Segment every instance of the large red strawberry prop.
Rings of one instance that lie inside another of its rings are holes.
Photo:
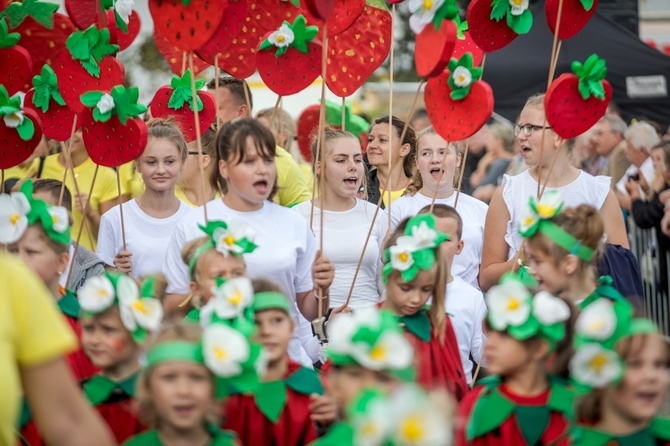
[[[173,77],[170,85],[159,88],[152,100],[150,106],[151,116],[157,118],[166,118],[173,116],[183,132],[186,142],[190,142],[196,140],[195,116],[191,84],[192,78],[190,70],[186,70],[183,77]],[[203,132],[213,123],[216,116],[216,102],[212,94],[204,91],[198,91],[196,95],[196,104],[201,132]],[[195,83],[196,90],[201,90],[206,82],[198,79]]]
[[[453,59],[449,62],[448,69],[440,75],[429,79],[427,83],[424,95],[424,99],[428,116],[436,131],[447,141],[457,141],[465,139],[476,133],[491,117],[494,106],[494,101],[492,89],[488,84],[480,80],[482,72],[481,68],[474,68],[471,55],[467,53],[458,60]]]
[[[31,18],[45,27],[49,29],[53,28],[53,16],[59,5],[56,3],[42,2],[38,0],[24,0],[21,2],[11,2],[4,10],[0,12],[0,18],[7,17],[9,21],[9,25],[13,28],[17,27],[27,19]]]
[[[314,4],[310,5],[306,5],[303,9],[303,13],[309,23],[313,23],[322,29],[325,22],[328,28],[327,31],[329,36],[337,35],[349,28],[363,11],[366,3],[365,0],[335,0],[333,9],[328,18],[325,20],[310,13],[315,6]],[[319,0],[311,3],[318,3],[317,8],[321,7]]]
[[[196,50],[196,54],[203,60],[213,65],[217,65],[222,68],[221,58],[226,47],[239,35],[243,28],[244,21],[247,16],[247,4],[246,0],[223,0],[225,4],[224,14],[215,32],[210,39]]]
[[[393,38],[391,26],[392,19],[387,7],[381,0],[367,0],[364,10],[347,30],[329,39],[326,82],[329,89],[336,95],[340,97],[346,97],[354,93],[384,61],[389,53],[391,44]]]
[[[91,160],[97,164],[109,167],[119,166],[135,159],[141,155],[146,146],[148,135],[146,123],[136,116],[146,111],[146,107],[136,103],[140,93],[136,87],[126,88],[121,85],[117,85],[108,93],[101,91],[92,91],[81,95],[81,101],[85,108],[82,113],[82,131],[84,144]]]
[[[300,92],[307,87],[320,75],[321,67],[322,49],[320,41],[314,38],[318,35],[318,28],[314,26],[306,26],[306,21],[304,15],[299,15],[292,24],[285,22],[275,31],[266,35],[266,39],[260,43],[256,56],[256,62],[259,73],[265,84],[274,92],[281,96],[286,96]]]
[[[87,30],[74,32],[66,41],[66,49],[60,52],[53,67],[58,79],[60,92],[67,105],[76,113],[80,113],[83,108],[80,97],[85,91],[108,91],[115,85],[122,84],[125,79],[125,71],[123,65],[113,56],[118,50],[118,45],[110,44],[109,32],[106,28],[99,31],[95,26],[91,26]]]
[[[311,143],[312,139],[318,128],[320,112],[320,106],[317,104],[305,108],[300,114],[297,121],[297,133],[296,138],[299,149],[302,155],[307,162],[312,162]]]
[[[545,96],[544,104],[547,121],[555,132],[565,139],[576,137],[591,128],[605,113],[612,96],[612,88],[609,82],[604,79],[607,73],[606,65],[604,60],[593,54],[582,64],[576,61],[572,63],[571,67],[574,74],[570,73],[563,74],[553,81]]]
[[[24,102],[27,106],[34,108],[40,118],[44,135],[49,138],[59,141],[65,141],[71,137],[71,128],[77,115],[67,107],[59,91],[57,78],[53,70],[48,65],[44,65],[40,75],[33,76],[33,88],[26,95]],[[82,123],[78,120],[79,125]]]
[[[41,123],[35,111],[29,108],[21,108],[21,98],[17,95],[10,97],[5,87],[0,84],[0,169],[7,169],[18,165],[29,158],[36,146],[40,143],[42,136]]]
[[[30,88],[30,80],[32,73],[32,62],[29,54],[27,50],[17,44],[20,38],[19,33],[9,33],[7,24],[4,19],[0,19],[0,68],[0,84],[4,85],[10,96],[20,91],[25,92]]]
[[[457,38],[457,24],[453,21],[458,15],[458,9],[452,0],[443,2],[439,7],[432,2],[427,2],[410,5],[411,16],[409,21],[412,31],[416,34],[415,55],[415,64],[418,76],[422,78],[438,75],[445,69],[451,57]]]
[[[502,48],[512,42],[519,35],[528,33],[532,25],[533,16],[528,7],[528,0],[520,0],[520,6],[511,6],[509,0],[473,0],[467,8],[466,17],[469,27],[471,36],[475,43],[485,52],[491,52]]]
[[[559,4],[562,2],[561,16],[558,33],[558,39],[565,40],[571,38],[581,30],[591,18],[597,9],[598,0],[547,0],[545,4],[546,19],[551,32],[555,34],[558,17]]]
[[[195,51],[210,39],[215,32],[224,14],[224,3],[220,0],[149,0],[149,7],[154,23],[154,28],[171,43],[183,51]]]
[[[338,1],[334,0],[303,0],[302,2],[303,4],[311,15],[321,20],[328,20],[331,16]]]
[[[167,62],[170,69],[175,75],[181,76],[189,66],[187,56],[184,52],[175,46],[166,39],[155,29],[154,32],[154,40],[159,52]],[[209,64],[198,57],[194,55],[193,57],[194,73],[197,75],[209,67]]]

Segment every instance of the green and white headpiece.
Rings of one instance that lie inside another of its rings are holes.
[[[232,221],[228,223],[218,220],[208,221],[205,226],[199,225],[199,227],[209,238],[205,243],[196,250],[189,263],[189,271],[192,274],[198,259],[206,252],[213,249],[227,257],[228,255],[239,256],[244,254],[253,252],[257,247],[254,241],[256,234],[254,230],[245,223],[238,221]]]
[[[398,238],[395,244],[384,251],[384,258],[383,279],[385,283],[393,270],[400,271],[403,282],[411,282],[421,270],[428,270],[434,265],[436,258],[436,251],[441,243],[449,239],[449,235],[435,230],[435,217],[431,214],[421,214],[409,219],[403,235]]]
[[[33,198],[33,180],[27,180],[22,185],[19,192],[15,192],[11,194],[0,194],[0,244],[9,244],[17,242],[23,235],[30,225],[40,224],[51,239],[61,244],[70,245],[71,235],[68,212],[63,206],[51,206],[42,200]]]
[[[215,284],[212,289],[213,296],[203,307],[200,312],[200,322],[203,328],[215,322],[225,323],[245,333],[250,336],[254,334],[255,328],[252,305],[254,301],[254,294],[252,282],[249,278],[245,277],[234,278],[228,280],[219,277],[215,279]]]
[[[574,345],[575,353],[570,363],[570,375],[579,390],[586,391],[592,388],[603,388],[619,382],[623,375],[625,368],[623,362],[615,350],[616,344],[621,340],[634,335],[659,332],[656,325],[648,319],[642,318],[634,318],[634,310],[631,304],[616,291],[617,296],[613,293],[594,299],[585,306],[577,318],[575,325]],[[601,282],[599,289],[611,287],[609,283]],[[604,282],[611,282],[611,278],[606,278]]]
[[[529,205],[526,209],[519,222],[519,232],[525,239],[534,236],[538,231],[550,239],[559,246],[568,252],[587,262],[591,260],[594,254],[594,250],[587,246],[582,245],[581,241],[576,238],[554,223],[552,219],[558,215],[563,207],[563,202],[560,193],[556,190],[551,190],[544,193],[539,201],[532,195],[529,200]]]
[[[491,288],[486,294],[485,298],[488,309],[487,320],[493,330],[505,332],[515,339],[522,341],[534,337],[538,337],[547,341],[552,351],[556,347],[557,343],[565,337],[565,322],[569,320],[571,313],[569,305],[564,301],[545,291],[541,291],[534,295],[529,290],[514,274],[507,274],[501,279],[500,284]]]
[[[93,315],[102,313],[114,306],[118,306],[121,320],[125,328],[131,332],[133,338],[139,345],[147,340],[148,332],[154,332],[160,328],[163,316],[163,310],[162,303],[155,297],[155,277],[149,276],[140,286],[131,278],[123,274],[104,272],[106,274],[89,278],[78,292],[79,304],[85,315]]]
[[[389,372],[402,381],[411,381],[415,379],[414,358],[414,349],[404,336],[399,324],[399,319],[389,312],[372,307],[367,308],[358,309],[354,312],[339,314],[330,324],[329,330],[331,334],[326,353],[328,359],[334,366],[358,365],[371,370]]]

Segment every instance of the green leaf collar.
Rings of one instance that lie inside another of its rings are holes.
[[[603,85],[603,81],[607,73],[606,63],[604,59],[600,59],[596,54],[591,54],[586,60],[583,65],[577,61],[573,61],[571,65],[571,69],[579,79],[578,88],[580,95],[584,100],[588,100],[591,96],[601,100],[605,100],[605,93]]]
[[[112,114],[116,114],[120,122],[125,126],[128,119],[137,117],[142,113],[146,111],[146,106],[137,103],[139,96],[139,91],[137,87],[131,87],[127,89],[122,85],[117,85],[111,89],[110,93],[106,93],[101,91],[92,91],[82,94],[80,98],[83,105],[89,108],[95,107],[93,110],[93,117],[95,121],[102,122],[106,122],[111,118]]]
[[[53,15],[60,6],[56,3],[41,2],[37,0],[24,0],[21,2],[12,2],[4,11],[0,12],[0,17],[7,17],[11,26],[14,28],[18,27],[27,17],[31,17],[36,21],[46,28],[53,29]]]
[[[8,92],[4,86],[0,84],[0,117],[3,118],[5,126],[9,129],[12,128],[16,129],[20,137],[24,141],[28,141],[32,139],[34,135],[34,124],[32,120],[26,117],[23,113],[21,97],[17,94],[11,97],[10,98]]]
[[[448,81],[451,90],[450,97],[454,100],[460,101],[467,97],[473,83],[481,79],[482,73],[482,69],[478,67],[473,67],[473,57],[471,53],[467,52],[458,59],[452,58],[449,63],[448,67],[450,74]]]
[[[106,27],[99,31],[95,25],[91,25],[89,28],[83,31],[77,31],[71,34],[66,41],[66,45],[73,59],[79,61],[87,72],[92,76],[100,78],[100,68],[99,64],[105,56],[113,56],[119,49],[118,45],[110,43],[110,36],[109,31]]]
[[[308,53],[308,43],[314,40],[318,34],[318,27],[314,26],[306,26],[306,18],[301,14],[297,16],[292,24],[286,21],[278,29],[268,36],[260,45],[259,50],[267,50],[276,47],[277,49],[275,55],[278,57],[286,53],[290,46],[304,53]]]
[[[408,331],[416,336],[424,342],[430,342],[431,334],[431,327],[430,320],[428,316],[426,308],[425,308],[412,315],[407,315],[400,317],[400,324]]]
[[[492,11],[490,17],[492,20],[499,21],[505,18],[508,26],[518,35],[527,34],[532,26],[533,18],[532,12],[529,9],[529,0],[493,0],[492,5]]]
[[[42,69],[40,75],[34,75],[33,80],[34,94],[32,100],[33,104],[37,107],[41,108],[43,112],[47,112],[49,108],[51,100],[52,98],[59,106],[65,106],[65,102],[60,93],[58,86],[57,77],[54,71],[49,65],[45,64]]]
[[[193,112],[193,98],[191,86],[192,82],[192,73],[188,68],[182,77],[174,76],[171,81],[170,87],[173,91],[168,103],[168,107],[175,110],[178,110],[182,108],[187,104]],[[195,80],[195,86],[196,92],[204,87],[205,83],[203,80]],[[203,103],[196,93],[197,112],[201,112],[203,108]]]
[[[130,397],[134,397],[135,389],[135,385],[140,372],[138,372],[120,382],[113,381],[99,374],[94,376],[84,384],[83,391],[88,400],[95,406],[105,402],[110,398],[117,388]]]

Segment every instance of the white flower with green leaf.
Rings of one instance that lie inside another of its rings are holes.
[[[96,108],[99,110],[100,114],[106,114],[112,111],[115,107],[115,103],[113,97],[108,93],[104,93],[96,104]]]
[[[116,296],[114,286],[110,280],[105,275],[90,277],[78,291],[78,298],[80,306],[85,312],[94,313],[99,313],[107,309],[114,304]]]
[[[130,15],[132,14],[135,3],[134,0],[115,0],[114,7],[115,11],[123,21],[124,23],[128,24]]]
[[[383,333],[374,339],[372,337],[352,343],[351,350],[351,356],[360,364],[364,367],[374,370],[399,370],[404,369],[412,365],[414,354],[413,349],[402,333],[390,331]]]
[[[243,364],[250,359],[250,346],[248,340],[238,331],[224,324],[215,323],[208,326],[204,329],[202,338],[203,354],[206,366],[216,375],[223,378],[235,377],[243,371]]]
[[[558,214],[563,204],[563,201],[560,192],[557,190],[552,190],[550,191],[546,191],[539,200],[534,205],[536,212],[541,219],[546,219],[551,218]]]
[[[462,88],[467,87],[471,84],[473,80],[471,71],[466,68],[467,67],[459,66],[454,70],[453,75],[454,82],[458,87]]]
[[[0,244],[7,244],[14,243],[20,239],[28,227],[28,221],[27,214],[31,211],[31,206],[26,197],[23,193],[15,192],[10,195],[6,194],[0,194]]]
[[[245,224],[233,221],[231,221],[227,226],[227,228],[219,227],[213,231],[212,238],[215,241],[216,249],[225,256],[231,254],[238,256],[244,253],[245,249],[240,243],[245,239],[249,242],[253,242],[256,235],[255,231]]]
[[[23,122],[25,118],[23,111],[16,111],[5,115],[3,118],[6,127],[11,128],[18,128]]]
[[[506,330],[509,326],[515,327],[524,324],[528,319],[531,313],[531,296],[527,289],[521,282],[514,280],[509,280],[491,288],[486,294],[485,298],[488,309],[488,319],[491,325],[494,330],[502,331]]]
[[[595,388],[603,388],[618,380],[622,376],[623,368],[619,357],[616,352],[605,348],[595,342],[589,344],[585,344],[578,348],[573,357],[569,366],[571,378],[580,384]]]
[[[443,411],[432,401],[427,393],[416,384],[407,384],[394,393],[389,401],[390,431],[388,438],[394,439],[394,444],[400,446],[438,446],[451,444],[452,437],[450,424],[445,422]]]
[[[519,15],[523,14],[524,11],[528,9],[529,5],[529,0],[509,0],[510,8],[510,13],[515,16],[519,16]]]
[[[552,325],[558,323],[567,321],[570,317],[571,311],[567,303],[563,300],[554,296],[550,293],[546,291],[540,291],[534,296],[533,307],[533,313],[540,323],[544,325]]]
[[[67,209],[61,206],[50,206],[47,210],[52,219],[52,228],[57,232],[62,233],[66,232],[69,227],[69,215]]]
[[[436,245],[437,233],[434,229],[430,228],[426,222],[422,221],[416,226],[412,228],[411,236],[413,240],[413,244],[419,249],[427,248],[431,248]]]
[[[252,304],[254,295],[252,283],[248,278],[243,277],[227,280],[212,288],[214,296],[205,306],[212,306],[212,310],[220,319],[231,319],[240,316],[244,311],[248,307]]]
[[[445,1],[446,0],[409,0],[409,9],[411,14],[409,22],[411,30],[416,34],[421,33],[426,26],[433,21],[436,14]]]
[[[414,263],[412,253],[419,248],[414,238],[409,236],[400,236],[397,240],[395,245],[389,247],[390,261],[393,269],[401,272],[411,268]]]
[[[284,23],[275,31],[271,33],[268,37],[269,42],[275,46],[279,48],[287,47],[293,42],[294,38],[294,32],[288,24]]]
[[[588,305],[582,310],[575,323],[575,330],[576,334],[587,339],[598,341],[605,341],[613,335],[617,325],[617,317],[615,313],[612,301],[605,298],[601,298]]]
[[[146,297],[140,298],[140,291],[136,282],[127,276],[122,275],[118,277],[116,286],[119,302],[119,308],[121,319],[124,325],[129,331],[134,332],[140,328],[150,331],[154,331],[158,329],[162,320],[163,314],[163,309],[161,303],[157,299]]]

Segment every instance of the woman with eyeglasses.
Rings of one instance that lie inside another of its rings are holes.
[[[537,195],[539,178],[540,188],[546,183],[546,191],[559,190],[565,207],[576,207],[582,204],[588,204],[598,209],[605,223],[605,234],[608,242],[629,249],[629,244],[621,211],[616,198],[611,190],[609,177],[599,176],[595,177],[572,166],[571,155],[574,140],[565,140],[553,131],[546,123],[544,107],[544,94],[529,97],[514,130],[515,135],[521,148],[521,153],[529,169],[516,176],[504,175],[502,184],[493,195],[486,217],[483,250],[479,281],[482,289],[487,290],[498,282],[504,273],[517,270],[523,256],[521,250],[522,238],[518,231],[520,218],[531,197]]]
[[[202,150],[202,155],[199,154],[196,141],[187,143],[188,155],[183,165],[175,191],[177,198],[188,206],[195,208],[201,206],[215,198],[219,198],[221,195],[217,183],[216,146],[216,123],[214,123],[204,132],[201,138]],[[200,168],[200,163],[203,167],[205,178],[204,185],[201,177]]]

